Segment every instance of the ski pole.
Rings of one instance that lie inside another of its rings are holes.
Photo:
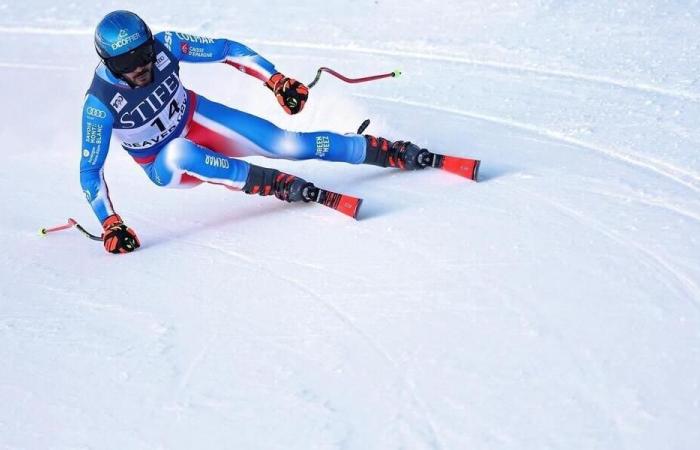
[[[332,69],[326,67],[322,67],[318,69],[316,76],[312,82],[307,87],[312,88],[320,79],[322,72],[327,72],[336,77],[348,83],[358,83],[372,81],[384,78],[393,77],[397,77],[401,75],[401,72],[398,70],[388,73],[381,74],[358,78],[350,78],[343,75]]]
[[[62,225],[57,226],[48,228],[43,228],[39,230],[40,235],[44,236],[48,235],[48,233],[60,231],[74,227],[87,237],[93,240],[98,241],[102,241],[102,237],[94,235],[89,232],[72,218],[69,218],[67,223]]]

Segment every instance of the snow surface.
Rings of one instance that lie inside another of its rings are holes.
[[[0,449],[698,449],[700,441],[700,1],[504,1],[444,0],[438,3],[399,0],[222,2],[138,1],[0,1],[0,82],[2,86],[0,192]],[[159,30],[170,29],[243,41],[273,61],[281,71],[309,82],[322,64],[356,77],[401,68],[403,78],[350,86],[326,75],[314,89],[304,114],[287,118],[261,83],[222,65],[184,65],[181,76],[191,89],[294,129],[353,131],[366,116],[374,119],[369,133],[410,140],[433,150],[482,159],[483,182],[472,183],[440,171],[408,173],[342,164],[261,160],[255,162],[288,170],[326,187],[366,198],[360,222],[316,205],[287,205],[270,198],[250,197],[210,185],[187,190],[158,189],[117,145],[113,145],[105,172],[116,209],[139,234],[144,247],[132,255],[115,257],[73,230],[40,239],[36,230],[74,217],[94,232],[100,229],[79,188],[80,112],[96,59],[90,34],[101,16],[114,8],[133,9]]]

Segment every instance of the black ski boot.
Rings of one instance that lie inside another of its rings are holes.
[[[300,201],[307,202],[313,200],[317,190],[313,184],[301,178],[273,169],[251,165],[243,190],[246,194],[257,194],[262,196],[273,195],[281,200],[289,202],[296,202]]]
[[[432,155],[427,149],[423,149],[407,141],[401,141],[391,142],[383,138],[365,135],[366,143],[366,155],[364,163],[383,167],[393,167],[405,170],[411,170],[422,169],[430,165],[432,160]]]

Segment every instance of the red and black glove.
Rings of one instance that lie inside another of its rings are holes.
[[[302,110],[308,97],[309,89],[302,83],[291,78],[286,77],[280,73],[276,73],[266,82],[266,86],[273,91],[279,103],[288,114],[296,114]]]
[[[140,247],[140,243],[134,231],[126,226],[119,215],[114,214],[106,218],[102,225],[104,230],[102,237],[105,248],[108,252],[116,254],[123,253],[128,253],[133,251]]]

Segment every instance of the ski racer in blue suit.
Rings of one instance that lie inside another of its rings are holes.
[[[102,224],[104,246],[110,253],[128,253],[141,246],[137,236],[115,212],[104,177],[103,167],[113,133],[122,145],[156,185],[171,188],[192,187],[207,181],[250,194],[271,195],[290,202],[309,201],[306,195],[311,184],[300,178],[271,169],[252,165],[235,157],[254,155],[297,160],[313,158],[357,164],[362,163],[406,169],[421,168],[416,161],[421,150],[409,142],[390,142],[385,139],[355,134],[342,135],[327,131],[302,133],[286,131],[263,119],[210,100],[184,87],[179,76],[179,62],[199,63],[222,62],[258,79],[273,92],[282,108],[291,115],[300,112],[308,98],[309,89],[301,83],[280,73],[273,64],[243,44],[226,39],[213,39],[169,31],[152,34],[145,22],[135,14],[127,11],[115,11],[102,18],[95,31],[95,47],[101,59],[85,98],[82,117],[82,155],[80,163],[80,179],[83,190],[95,214]]]

